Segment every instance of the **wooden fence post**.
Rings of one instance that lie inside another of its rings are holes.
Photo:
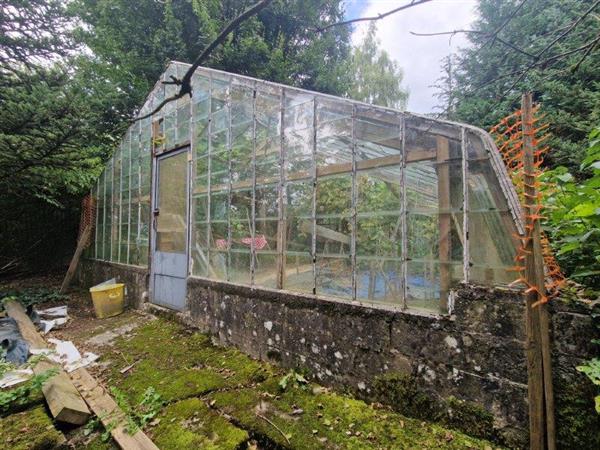
[[[551,368],[548,312],[545,303],[540,303],[533,307],[545,294],[545,282],[544,263],[540,238],[539,207],[534,160],[534,119],[531,93],[525,93],[522,98],[523,166],[524,188],[525,240],[524,244],[525,254],[525,278],[530,286],[537,288],[526,293],[526,327],[527,337],[526,346],[528,373],[528,385],[530,436],[530,448],[555,450],[554,404]]]

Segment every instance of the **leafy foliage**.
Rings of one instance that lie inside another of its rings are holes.
[[[589,135],[590,143],[580,168],[581,173],[588,177],[582,181],[578,181],[566,168],[561,166],[547,172],[543,175],[546,187],[544,194],[546,206],[544,228],[549,235],[556,250],[557,259],[568,275],[596,290],[600,290],[600,220],[600,126]]]
[[[130,404],[125,393],[116,387],[111,387],[111,393],[119,407],[125,412],[127,423],[125,429],[130,434],[135,434],[138,430],[143,428],[158,414],[164,403],[161,397],[152,386],[149,386],[143,394],[142,398],[138,404],[133,406]]]
[[[4,412],[8,411],[15,406],[25,404],[30,400],[32,395],[40,391],[45,382],[58,373],[58,369],[51,369],[35,375],[25,383],[13,389],[0,391],[0,412]]]
[[[0,306],[7,300],[15,300],[21,303],[25,307],[26,307],[40,303],[52,301],[67,301],[69,297],[60,293],[55,289],[36,287],[31,288],[18,289],[11,289],[4,291],[0,291],[0,297],[2,300]]]
[[[583,373],[591,380],[594,385],[600,386],[600,359],[596,358],[581,366],[576,369]],[[595,407],[596,411],[600,414],[600,394],[594,398],[595,403]]]
[[[280,389],[284,391],[290,386],[294,388],[306,388],[308,384],[308,380],[301,374],[291,369],[286,375],[281,378],[278,384]]]

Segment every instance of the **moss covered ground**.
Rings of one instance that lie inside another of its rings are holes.
[[[62,445],[65,440],[63,434],[56,430],[54,425],[47,413],[43,404],[39,404],[23,411],[8,415],[0,418],[0,442],[5,448],[9,448],[15,450],[32,450],[53,449]]]
[[[145,427],[146,432],[161,449],[192,448],[215,449],[261,448],[328,449],[374,449],[493,448],[492,444],[434,424],[404,417],[383,407],[377,407],[307,382],[290,382],[284,390],[279,383],[287,373],[266,363],[255,361],[235,349],[214,346],[207,336],[164,319],[157,319],[137,328],[127,336],[117,338],[111,346],[104,349],[102,357],[108,368],[102,376],[107,385],[114,387],[125,396],[132,410],[143,403],[144,394],[150,386],[159,394],[163,405],[159,412]],[[132,368],[121,374],[122,369],[132,364]],[[88,447],[98,445],[94,440]]]

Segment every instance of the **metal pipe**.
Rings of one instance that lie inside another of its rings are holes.
[[[313,127],[312,142],[312,165],[311,169],[312,173],[312,182],[313,186],[312,195],[311,222],[312,229],[311,250],[313,269],[313,284],[312,291],[315,296],[316,294],[316,276],[317,272],[316,243],[316,214],[317,192],[317,157],[316,159],[317,151],[317,98],[313,97],[313,122],[312,129]]]
[[[351,244],[350,248],[351,268],[352,272],[351,277],[352,299],[356,300],[357,296],[356,273],[357,275],[356,258],[356,244],[357,212],[357,185],[356,162],[356,128],[355,124],[356,120],[356,105],[352,105],[351,126],[351,179]]]
[[[400,181],[401,191],[401,225],[402,229],[401,244],[401,250],[402,256],[401,260],[402,284],[402,309],[406,310],[408,307],[407,297],[408,298],[408,239],[408,218],[407,205],[406,182],[406,162],[407,158],[406,153],[406,116],[403,112],[400,117],[399,127],[401,143]]]
[[[254,285],[255,274],[256,244],[255,246],[256,230],[256,107],[257,87],[256,82],[253,89],[252,110],[252,165],[251,172],[252,181],[251,204],[251,225],[250,233],[251,231],[250,266],[250,286]]]

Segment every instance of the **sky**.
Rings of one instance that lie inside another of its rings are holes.
[[[420,37],[411,35],[410,31],[425,33],[448,31],[459,29],[467,29],[476,18],[476,0],[433,0],[433,1],[402,11],[377,21],[378,30],[377,35],[381,42],[381,47],[388,52],[391,57],[397,61],[404,72],[403,86],[409,89],[408,111],[420,113],[435,112],[439,102],[435,95],[436,90],[432,86],[441,76],[441,60],[452,52],[456,52],[458,48],[467,46],[468,42],[464,34],[456,34],[451,40],[448,36]],[[377,15],[393,9],[409,2],[409,0],[346,0],[346,19]],[[365,22],[354,26],[352,40],[354,45],[360,43],[369,24]]]

